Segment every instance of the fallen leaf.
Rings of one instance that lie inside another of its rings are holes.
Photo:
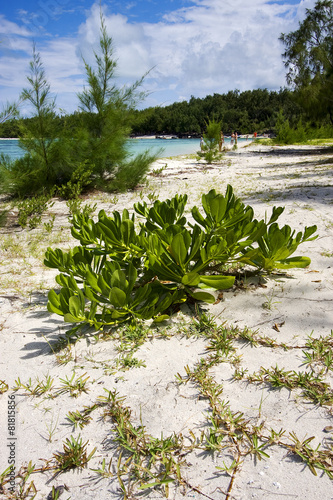
[[[223,292],[220,292],[217,297],[217,299],[214,303],[214,305],[220,303],[223,299]]]
[[[280,332],[280,327],[282,327],[285,323],[285,321],[280,322],[282,323],[275,323],[272,328],[273,328],[275,331]]]

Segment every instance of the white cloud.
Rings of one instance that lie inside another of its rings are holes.
[[[30,32],[24,27],[22,27],[17,24],[7,20],[4,15],[0,14],[0,39],[5,35],[9,35],[14,36],[12,35],[29,36]]]
[[[131,78],[135,80],[143,75],[147,70],[151,68],[150,47],[150,38],[145,32],[143,24],[130,24],[125,16],[118,14],[106,15],[106,27],[109,34],[114,39],[114,55],[118,62],[117,73],[123,78]],[[91,10],[90,14],[85,23],[80,26],[79,33],[79,45],[85,59],[92,65],[94,61],[93,50],[98,51],[98,44],[100,32],[100,12],[98,4],[94,4]]]
[[[305,8],[312,8],[316,0],[302,0],[299,5],[284,3],[269,3],[265,0],[238,0],[236,5],[233,0],[196,0],[191,7],[178,9],[164,16],[163,22],[134,24],[125,17],[106,11],[107,27],[114,40],[119,58],[119,75],[123,78],[138,78],[149,68],[155,67],[146,83],[156,88],[169,88],[173,85],[172,100],[177,100],[180,96],[189,98],[191,94],[201,96],[216,92],[222,93],[237,88],[244,90],[258,87],[276,89],[285,84],[285,70],[280,56],[284,49],[278,39],[282,31],[288,32],[297,28],[298,19],[305,16]],[[99,23],[99,9],[97,4],[91,9],[91,14],[80,30],[81,37],[92,42],[92,33],[96,36]],[[156,93],[156,105],[160,97]],[[154,96],[149,99],[153,102]]]
[[[281,56],[284,49],[278,39],[282,32],[289,32],[297,28],[299,20],[304,18],[306,8],[313,8],[316,0],[301,0],[298,5],[279,0],[272,4],[265,0],[223,0],[194,0],[189,7],[177,9],[167,15],[158,23],[132,22],[125,16],[104,8],[107,29],[115,43],[115,57],[118,61],[117,72],[121,83],[132,82],[141,77],[148,69],[153,68],[146,80],[146,88],[153,92],[145,105],[166,104],[195,95],[200,97],[214,93],[222,93],[237,89],[244,90],[258,88],[277,89],[285,84],[285,72]],[[89,63],[93,63],[93,50],[97,50],[100,31],[99,1],[95,3],[87,13],[86,21],[78,28],[78,34],[68,38],[39,39],[37,47],[41,54],[52,89],[58,96],[58,104],[73,111],[77,104],[75,93],[82,89],[83,77],[82,54]],[[0,15],[0,31],[3,35],[2,54],[0,58],[0,85],[7,86],[7,95],[16,88],[20,91],[25,84],[21,76],[26,73],[32,50],[31,34],[26,28],[10,22]]]

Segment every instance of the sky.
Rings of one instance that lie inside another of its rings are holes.
[[[179,101],[189,100],[192,96],[201,98],[216,93],[222,94],[235,89],[242,91],[256,89],[278,90],[286,85],[285,75],[286,71],[282,61],[283,46],[279,39],[280,34],[294,31],[306,15],[306,10],[314,7],[316,0],[116,0],[0,0],[0,109],[7,103],[18,99],[23,88],[30,88],[27,79],[34,44],[42,59],[46,75],[59,112],[71,113],[78,108],[77,93],[83,90],[86,81],[83,60],[94,65],[94,51],[98,51],[100,31],[100,7],[103,13],[108,33],[113,38],[114,56],[117,61],[116,82],[120,87],[132,84],[148,72],[143,85],[148,94],[144,102],[138,107],[163,106]],[[26,107],[25,114],[31,112]]]

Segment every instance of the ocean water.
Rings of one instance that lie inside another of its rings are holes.
[[[196,153],[200,147],[200,139],[164,139],[144,138],[142,139],[129,139],[128,144],[128,151],[134,155],[145,151],[150,148],[153,152],[161,150],[158,157],[163,158]],[[24,154],[23,150],[19,147],[19,141],[16,139],[0,139],[0,152],[8,155],[12,160],[20,157]],[[225,144],[227,148],[230,143],[230,138],[225,137]],[[247,141],[246,139],[238,138],[239,143]]]
[[[128,148],[129,152],[135,155],[144,151],[150,148],[153,152],[161,150],[159,157],[161,158],[194,153],[200,149],[200,139],[152,139],[146,138],[144,139],[129,139],[128,144]],[[12,159],[16,159],[22,156],[24,152],[19,146],[19,141],[16,139],[0,139],[0,153],[3,153],[7,155]]]

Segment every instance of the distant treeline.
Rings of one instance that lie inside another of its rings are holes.
[[[133,111],[132,122],[132,135],[151,135],[172,134],[180,136],[198,136],[206,130],[208,120],[213,119],[221,124],[222,130],[226,134],[236,131],[240,134],[249,134],[254,132],[263,133],[274,133],[278,114],[282,110],[284,116],[289,122],[291,126],[296,125],[304,112],[295,100],[293,92],[286,89],[280,89],[280,91],[269,91],[265,88],[241,92],[237,90],[222,94],[209,95],[204,98],[191,97],[189,101],[178,102],[165,107],[153,107]],[[21,124],[37,118],[20,118],[6,121],[0,124],[0,138],[21,137]],[[70,115],[57,117],[59,128],[75,129],[80,120],[80,113],[76,112]]]
[[[290,124],[296,124],[302,115],[302,108],[296,103],[293,93],[283,88],[277,92],[264,89],[241,92],[237,90],[222,94],[209,95],[204,98],[191,97],[189,101],[178,102],[165,107],[153,107],[135,111],[135,121],[132,128],[134,134],[153,134],[200,135],[206,130],[207,122],[212,119],[220,123],[224,133],[229,134],[236,131],[240,134],[249,134],[255,132],[274,132],[278,114],[281,109],[285,118],[289,120]]]

